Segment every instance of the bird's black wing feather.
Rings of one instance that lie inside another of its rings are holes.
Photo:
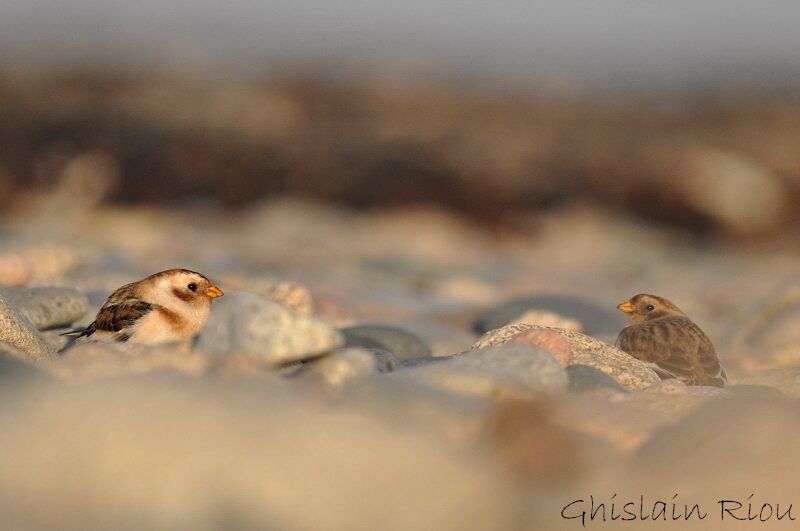
[[[72,332],[68,332],[63,335],[69,335],[77,338],[90,336],[98,331],[116,333],[115,340],[126,341],[130,336],[124,333],[125,328],[130,326],[153,309],[153,305],[141,300],[136,297],[136,284],[128,284],[118,289],[111,294],[101,308],[93,322],[85,329]]]

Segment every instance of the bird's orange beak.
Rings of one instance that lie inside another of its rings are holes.
[[[626,301],[626,302],[619,304],[617,307],[619,310],[627,314],[630,314],[634,312],[634,308],[630,301]]]
[[[217,287],[212,285],[207,290],[207,295],[210,299],[214,299],[220,297],[224,295],[223,291]]]

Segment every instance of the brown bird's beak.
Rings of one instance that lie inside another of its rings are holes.
[[[619,310],[627,314],[630,314],[634,312],[634,308],[630,301],[626,301],[626,302],[619,304],[617,307]]]
[[[220,297],[224,295],[223,291],[221,290],[217,287],[212,285],[207,290],[207,295],[210,299],[214,299]]]

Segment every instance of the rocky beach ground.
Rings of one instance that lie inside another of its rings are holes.
[[[666,502],[665,528],[727,529],[747,509],[795,505],[792,515],[800,518],[799,459],[794,451],[800,438],[800,250],[785,240],[749,245],[693,240],[683,233],[644,224],[596,207],[575,205],[517,219],[524,231],[487,228],[438,208],[383,209],[364,212],[285,196],[227,212],[202,204],[180,208],[100,205],[67,186],[29,199],[7,214],[0,229],[0,513],[8,529],[578,529],[590,502],[607,504],[606,522],[586,514],[586,527],[606,528],[631,524],[611,517],[615,500],[618,517],[629,500],[640,526],[644,516],[661,520],[656,502]],[[173,266],[202,271],[227,293],[213,305],[209,323],[192,343],[161,347],[87,342],[59,353],[66,340],[59,333],[90,322],[107,295],[121,285]],[[725,389],[693,387],[659,379],[649,368],[612,346],[624,320],[614,306],[639,291],[670,297],[710,335],[731,381]],[[749,523],[760,529],[792,525],[763,512]],[[708,515],[704,520],[672,517],[696,503]],[[743,503],[743,512],[721,513],[720,499]]]

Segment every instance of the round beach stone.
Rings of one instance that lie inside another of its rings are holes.
[[[623,389],[615,379],[597,368],[581,364],[575,364],[567,367],[566,371],[568,378],[568,387],[569,391],[576,392],[589,391],[599,389],[608,389],[618,391],[623,391]]]
[[[519,324],[511,324],[487,331],[472,345],[472,349],[478,349],[492,347],[510,341],[520,334],[534,329],[534,325],[521,323]]]
[[[286,307],[258,295],[244,292],[229,293],[213,306],[208,322],[197,339],[197,348],[212,355],[243,354],[253,357],[273,367],[277,367],[316,357],[343,346],[344,339],[341,333],[320,320],[294,312]]]
[[[541,295],[520,298],[504,303],[488,311],[476,321],[473,328],[477,334],[484,334],[490,330],[497,329],[513,322],[531,310],[548,311],[568,319],[576,321],[583,326],[587,334],[595,335],[604,333],[617,332],[622,328],[622,320],[613,307],[605,307],[590,301],[567,295]]]
[[[53,352],[30,321],[0,294],[0,340],[15,347],[14,353],[21,353],[25,359],[36,360],[53,357]]]
[[[490,331],[478,340],[472,348],[479,348],[486,345],[497,345],[515,341],[519,338],[525,338],[525,343],[529,343],[549,351],[556,357],[562,357],[561,347],[552,341],[549,336],[554,333],[564,338],[569,346],[569,365],[579,364],[591,366],[611,376],[625,389],[632,390],[641,389],[661,380],[657,374],[644,363],[611,345],[592,337],[568,330],[525,324],[517,324]],[[537,332],[547,332],[546,341],[539,341]]]
[[[345,346],[387,350],[394,354],[399,360],[415,358],[424,358],[433,356],[430,348],[422,339],[408,331],[395,327],[383,325],[368,324],[341,329],[345,339]]]
[[[566,329],[578,332],[584,332],[583,324],[576,320],[565,317],[553,312],[545,310],[534,310],[528,310],[508,324],[531,324]]]
[[[511,343],[529,344],[546,350],[556,357],[564,367],[569,366],[570,354],[570,345],[568,340],[555,330],[549,329],[533,329],[522,332],[511,338]]]
[[[6,286],[15,287],[27,285],[33,277],[33,269],[29,262],[20,255],[14,254],[7,254],[5,255],[0,255],[0,286]]]
[[[589,336],[582,334],[565,330],[559,332],[568,339],[571,345],[570,356],[570,364],[582,364],[596,368],[612,377],[625,389],[630,390],[643,389],[652,384],[660,381],[659,376],[644,363],[621,350],[611,345]]]
[[[315,380],[323,382],[326,388],[332,390],[338,390],[354,381],[378,372],[375,358],[372,353],[364,349],[356,348],[345,348],[335,350],[329,354],[308,362],[299,373],[297,378],[302,381],[311,381]]]
[[[77,289],[64,287],[38,287],[23,289],[5,289],[0,291],[39,331],[68,325],[84,317],[89,307],[89,302],[87,297]]]
[[[397,373],[409,375],[418,380],[445,391],[462,395],[493,399],[524,397],[540,393],[555,393],[564,390],[567,385],[567,377],[564,369],[560,364],[549,352],[529,345],[507,343],[498,346],[468,351],[448,357],[430,358],[428,362],[405,367]]]

